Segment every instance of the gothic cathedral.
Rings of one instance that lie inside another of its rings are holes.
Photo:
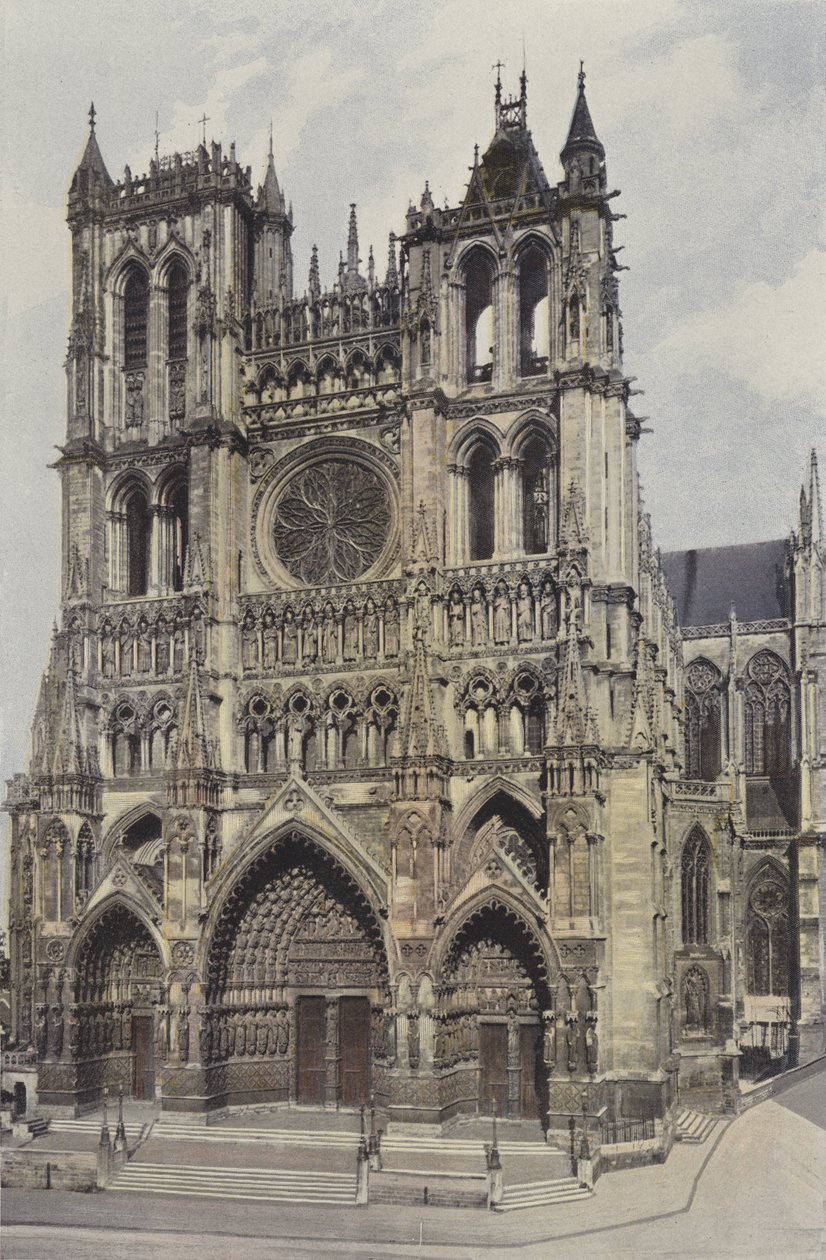
[[[525,75],[512,99],[496,84],[494,134],[457,205],[437,208],[427,185],[382,265],[360,262],[355,205],[335,284],[323,289],[314,249],[303,294],[295,291],[289,208],[269,152],[261,185],[219,144],[152,160],[148,174],[111,180],[92,128],[68,195],[73,303],[67,362],[67,434],[57,463],[63,490],[62,606],[35,714],[30,771],[10,781],[13,1048],[35,1075],[40,1106],[76,1115],[116,1088],[172,1111],[215,1113],[240,1105],[355,1107],[372,1096],[388,1121],[437,1125],[491,1111],[563,1133],[573,1112],[613,1122],[646,1116],[665,1133],[678,1102],[712,1110],[734,1109],[743,1081],[823,1054],[826,771],[826,644],[824,550],[815,459],[789,540],[660,556],[640,504],[632,385],[624,374],[614,200],[581,76],[558,184],[549,183],[530,135]]]

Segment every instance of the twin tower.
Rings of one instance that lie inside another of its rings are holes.
[[[323,289],[314,249],[305,292],[297,294],[291,246],[293,223],[270,153],[261,186],[218,144],[152,161],[148,174],[111,180],[92,129],[68,196],[73,264],[65,442],[58,462],[64,505],[62,610],[34,719],[31,769],[11,782],[13,1037],[44,1106],[80,1110],[117,1085],[173,1110],[218,1110],[241,1104],[356,1106],[372,1097],[391,1121],[439,1123],[492,1109],[561,1134],[583,1106],[595,1124],[644,1117],[667,1150],[677,1091],[723,1106],[736,1092],[746,963],[732,933],[746,931],[748,887],[733,870],[734,838],[746,829],[738,767],[728,754],[686,780],[684,643],[639,496],[635,451],[640,432],[623,369],[614,204],[581,75],[559,183],[549,183],[530,136],[525,74],[513,99],[495,89],[494,134],[455,207],[437,208],[427,187],[390,243],[386,267],[361,269],[355,209],[334,285]],[[776,863],[786,925],[785,1010],[800,1009],[792,868],[781,853]],[[793,776],[801,751],[790,743],[783,772]]]

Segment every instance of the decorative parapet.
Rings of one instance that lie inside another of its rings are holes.
[[[791,623],[785,618],[780,618],[737,623],[737,631],[739,635],[769,633],[788,631]],[[721,637],[729,638],[731,631],[731,622],[701,626],[689,626],[680,628],[681,637],[685,640],[694,640]]]

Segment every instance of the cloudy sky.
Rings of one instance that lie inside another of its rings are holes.
[[[809,448],[826,446],[824,187],[824,0],[714,0],[710,3],[675,0],[315,0],[177,0],[4,0],[2,264],[3,321],[2,530],[2,775],[24,767],[32,707],[58,597],[58,476],[46,468],[62,435],[69,240],[64,220],[66,190],[85,141],[90,99],[98,111],[98,139],[111,175],[147,169],[158,111],[161,153],[194,146],[204,111],[210,138],[237,142],[238,156],[260,178],[272,118],[278,178],[294,205],[296,274],[303,288],[312,242],[318,242],[324,281],[333,279],[352,201],[358,202],[362,257],[371,242],[383,267],[388,231],[402,229],[406,206],[428,179],[438,201],[461,199],[475,141],[484,148],[492,132],[492,64],[502,57],[506,90],[515,90],[524,41],[529,79],[529,123],[552,183],[574,100],[579,58],[585,59],[590,110],[607,152],[610,185],[621,189],[622,294],[627,368],[646,392],[636,403],[654,431],[641,442],[642,475],[657,539],[665,549],[779,537],[790,525]]]

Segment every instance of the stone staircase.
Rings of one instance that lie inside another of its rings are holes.
[[[523,1209],[556,1205],[590,1198],[593,1192],[578,1182],[573,1176],[555,1180],[526,1183],[505,1186],[502,1201],[492,1209],[496,1212],[506,1212]]]
[[[259,1169],[159,1164],[139,1161],[125,1165],[110,1184],[109,1189],[118,1192],[147,1193],[253,1201],[301,1203],[343,1206],[355,1206],[355,1174],[313,1171],[309,1170]]]
[[[41,1137],[54,1128],[54,1122],[45,1116],[36,1116],[27,1122],[26,1126],[33,1138]]]
[[[98,1114],[90,1117],[73,1119],[69,1118],[53,1118],[50,1123],[50,1132],[85,1135],[89,1134],[99,1136],[101,1131],[102,1117]],[[130,1146],[140,1135],[142,1126],[136,1122],[125,1122],[124,1127],[128,1142]],[[108,1123],[110,1135],[114,1135],[117,1124],[117,1114],[110,1108]]]
[[[687,1109],[683,1109],[677,1116],[676,1125],[676,1140],[691,1144],[702,1144],[718,1128],[720,1121],[718,1117]]]

